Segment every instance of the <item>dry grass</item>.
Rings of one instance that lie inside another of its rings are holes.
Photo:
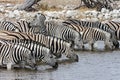
[[[21,3],[25,0],[0,0],[0,3],[10,3],[14,4],[19,3]]]

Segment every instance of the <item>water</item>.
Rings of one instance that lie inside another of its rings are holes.
[[[119,50],[110,51],[108,50],[104,50],[102,44],[99,44],[99,47],[96,48],[99,48],[95,51],[76,51],[76,52],[79,56],[79,62],[71,62],[65,59],[63,59],[59,60],[59,66],[57,70],[53,69],[49,66],[45,65],[40,65],[36,71],[27,69],[14,69],[10,71],[8,71],[5,69],[0,69],[0,80],[119,80],[120,78],[120,55]]]

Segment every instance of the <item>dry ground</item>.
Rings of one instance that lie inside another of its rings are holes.
[[[79,5],[80,1],[81,0],[41,0],[42,3],[52,5],[56,5],[54,6],[61,5],[65,5],[69,3],[69,4],[78,5]],[[25,0],[0,0],[0,4],[1,2],[8,3],[15,3],[13,4],[17,3],[21,3]]]

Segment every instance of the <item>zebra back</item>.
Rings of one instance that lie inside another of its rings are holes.
[[[62,23],[67,23],[76,25],[80,26],[85,27],[97,28],[103,30],[107,32],[112,33],[115,31],[113,30],[109,27],[102,23],[98,21],[94,22],[88,21],[84,21],[73,19],[69,19],[64,22]]]
[[[8,21],[0,21],[0,30],[5,30],[12,31],[19,32],[19,28],[18,30],[17,28],[12,22]]]
[[[31,51],[33,51],[34,54],[31,55],[35,56],[35,57],[37,60],[40,60],[45,57],[46,54],[48,54],[48,53],[51,54],[51,52],[49,48],[46,47],[42,44],[40,42],[32,41],[32,40],[24,40],[24,39],[21,39],[21,40],[10,40],[9,42],[11,42],[12,44],[19,44],[28,48],[28,49],[30,49]],[[8,42],[8,41],[7,41]]]
[[[46,36],[42,34],[25,33],[16,32],[4,31],[0,31],[0,39],[3,40],[14,40],[25,39],[26,41],[26,39],[35,41],[39,42],[49,48],[55,53],[60,52],[58,53],[62,53],[65,52],[68,47],[69,49],[71,45],[72,44],[65,41],[61,40],[63,39],[54,38],[56,37]]]
[[[26,40],[27,39],[39,42],[49,48],[50,48],[50,49],[55,56],[56,56],[63,53],[64,54],[67,56],[67,55],[71,55],[68,57],[71,58],[72,60],[72,58],[76,61],[78,61],[78,56],[74,54],[74,53],[71,48],[71,43],[69,43],[60,39],[54,37],[46,36],[42,34],[38,34],[28,33],[12,32],[6,31],[0,31],[1,35],[0,33],[0,39],[5,40],[12,40],[25,39]],[[7,37],[12,37],[10,39],[6,38]],[[4,38],[3,36],[4,34]],[[12,36],[11,35],[12,33]]]
[[[114,30],[108,26],[102,23],[97,21],[98,22],[96,22],[82,21],[74,19],[69,19],[63,22],[64,25],[69,25],[69,27],[71,27],[77,31],[82,33],[80,34],[84,33],[80,31],[83,31],[86,27],[93,28],[97,28],[107,32],[110,33],[110,34],[112,38],[111,39],[113,43],[116,48],[119,48],[119,42],[117,40],[117,35],[115,34],[115,30]],[[84,28],[83,29],[83,27],[84,27]]]
[[[109,21],[104,24],[110,28],[115,31],[119,29],[120,25],[120,23],[119,22]]]
[[[20,20],[16,22],[15,23],[16,28],[17,26],[17,30],[18,28],[20,32],[29,32],[29,30],[31,27],[29,23],[30,22],[28,22],[24,20]]]

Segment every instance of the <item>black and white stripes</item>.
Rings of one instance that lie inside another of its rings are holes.
[[[6,65],[8,70],[10,70],[12,67],[13,66],[16,64],[20,64],[22,62],[26,62],[24,63],[30,66],[30,67],[35,68],[36,63],[35,58],[31,55],[33,54],[32,51],[27,48],[17,44],[2,44],[0,47],[0,64],[1,66]],[[22,66],[24,66],[23,64]]]
[[[57,68],[58,65],[57,62],[53,57],[51,52],[49,48],[42,46],[43,45],[39,43],[34,41],[29,40],[25,40],[24,39],[20,40],[14,40],[6,41],[6,43],[5,42],[5,41],[0,43],[4,44],[9,44],[7,42],[10,42],[12,44],[17,45],[15,44],[23,46],[27,48],[32,51],[32,56],[35,57],[36,60],[39,61],[43,61],[43,62],[48,64],[49,65],[55,67],[53,68]]]
[[[112,49],[113,47],[113,45],[111,39],[111,34],[105,31],[101,30],[97,28],[85,27],[81,26],[79,21],[75,20],[76,21],[72,20],[68,20],[62,23],[65,24],[63,25],[70,27],[75,30],[79,32],[80,34],[81,32],[83,43],[89,43],[91,45],[91,49],[93,49],[93,45],[95,41],[102,40],[104,40],[106,44],[106,45]],[[88,23],[86,24],[85,22],[84,25],[88,25]]]
[[[108,26],[102,23],[97,21],[97,22],[84,21],[73,19],[69,19],[63,22],[64,25],[72,25],[70,26],[76,30],[79,31],[81,31],[79,30],[85,28],[86,27],[90,28],[95,29],[95,28],[100,29],[111,34],[111,39],[113,43],[116,48],[119,48],[119,43],[116,38],[115,31],[116,30],[114,30]],[[73,26],[74,27],[72,27],[72,26]],[[84,28],[82,28],[82,27],[83,27]]]
[[[40,43],[49,48],[50,48],[50,49],[55,56],[61,56],[59,55],[64,54],[69,58],[73,60],[78,61],[78,56],[72,51],[71,47],[71,43],[69,43],[65,41],[64,40],[49,36],[46,36],[42,34],[38,34],[28,33],[12,32],[6,31],[1,31],[2,36],[0,34],[0,38],[4,40],[12,40],[17,39],[15,40],[22,39],[27,39],[39,42]],[[4,36],[5,36],[7,37],[2,37]]]
[[[44,29],[39,27],[40,26],[33,26],[35,27],[31,26],[30,27],[30,22],[29,22],[25,20],[20,20],[18,21],[13,22],[7,21],[1,21],[0,24],[0,30],[5,30],[17,32],[22,32],[29,33],[27,32],[36,33],[40,33],[45,34],[45,30]]]
[[[74,49],[77,49],[82,50],[80,49],[82,46],[83,48],[86,43],[90,44],[91,49],[93,50],[93,46],[96,41],[104,41],[104,44],[110,48],[112,50],[114,49],[116,45],[119,47],[119,44],[117,40],[115,35],[117,35],[117,38],[119,38],[120,29],[119,26],[120,24],[118,23],[111,22],[107,23],[104,24],[98,21],[97,22],[83,21],[74,19],[70,19],[62,21],[46,21],[45,22],[46,18],[43,14],[37,13],[39,14],[36,14],[31,22],[29,22],[21,20],[14,23],[10,23],[6,21],[1,22],[1,24],[0,29],[1,27],[0,34],[0,56],[1,66],[7,65],[7,69],[11,69],[11,65],[23,63],[25,62],[24,67],[26,63],[27,64],[33,68],[35,68],[38,61],[46,63],[54,68],[56,68],[58,67],[58,63],[56,59],[61,57],[63,53],[63,55],[64,55],[71,60],[76,61],[79,59],[77,53],[76,55]]]

